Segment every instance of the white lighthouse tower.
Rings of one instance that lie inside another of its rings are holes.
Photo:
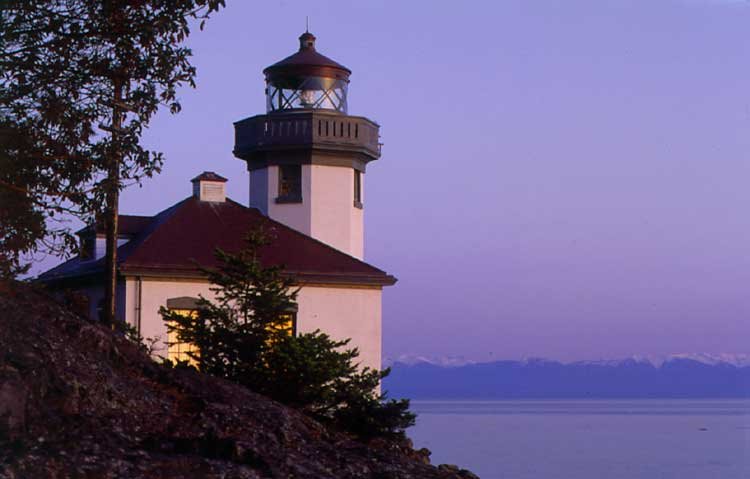
[[[298,52],[265,69],[267,108],[266,114],[254,116],[235,123],[235,156],[246,161],[250,176],[250,206],[257,208],[270,217],[359,259],[363,259],[364,249],[363,214],[364,210],[364,180],[367,163],[380,157],[379,126],[368,118],[347,115],[347,91],[351,70],[315,51],[315,36],[307,32],[299,37],[300,47]]]

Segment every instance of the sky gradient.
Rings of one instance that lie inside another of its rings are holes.
[[[247,205],[248,176],[243,162],[232,157],[233,122],[264,111],[262,68],[294,52],[308,14],[319,51],[352,69],[349,112],[380,122],[384,156],[367,167],[365,200],[366,260],[400,278],[384,295],[384,357],[406,354],[463,356],[475,360],[534,357],[573,360],[687,352],[750,352],[750,26],[750,2],[704,0],[413,2],[250,2],[229,0],[227,8],[190,39],[198,72],[198,90],[183,90],[181,115],[159,114],[146,135],[147,144],[166,153],[164,173],[122,194],[122,213],[153,214],[190,194],[189,179],[205,169],[227,176],[229,196]]]

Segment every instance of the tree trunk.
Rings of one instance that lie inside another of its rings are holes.
[[[106,230],[105,275],[105,304],[102,319],[105,324],[114,327],[116,318],[117,261],[117,246],[118,230],[120,175],[121,152],[119,146],[119,136],[121,128],[121,109],[123,89],[123,83],[121,79],[114,79],[114,100],[112,106],[113,110],[111,130],[112,148],[109,158],[106,198],[105,220]]]

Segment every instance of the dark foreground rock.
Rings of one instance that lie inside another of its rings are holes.
[[[82,320],[42,294],[26,286],[0,285],[0,478],[16,478],[326,478],[472,478],[477,476],[454,467],[435,468],[427,463],[425,451],[416,452],[407,445],[381,441],[365,444],[328,429],[295,411],[231,383],[192,372],[166,369],[150,360],[137,346],[103,328]]]

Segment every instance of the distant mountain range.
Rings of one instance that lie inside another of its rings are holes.
[[[750,398],[750,355],[676,355],[664,358],[631,358],[622,360],[586,361],[566,363],[542,359],[474,363],[452,358],[436,360],[401,358],[393,363],[391,375],[384,380],[384,387],[391,397],[404,397],[416,399],[467,399],[620,398]]]

